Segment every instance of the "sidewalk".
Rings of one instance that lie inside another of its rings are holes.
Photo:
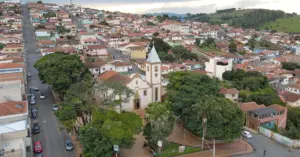
[[[253,149],[251,145],[244,141],[239,139],[234,141],[230,143],[223,143],[225,142],[216,143],[216,156],[220,157],[224,157],[249,153],[253,151]],[[168,141],[171,142],[180,144],[188,146],[199,147],[201,147],[201,138],[196,136],[187,130],[182,127],[181,125],[177,124],[174,129],[173,133],[168,137]],[[212,152],[208,150],[209,151],[204,151],[185,155],[181,155],[177,157],[207,157],[205,156],[210,157],[212,156]],[[208,145],[206,144],[205,144],[204,148],[213,148],[212,142],[211,141],[207,141]]]

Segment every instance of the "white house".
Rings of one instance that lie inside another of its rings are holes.
[[[108,57],[108,53],[107,49],[105,45],[87,45],[86,47],[85,54],[89,55],[87,56],[92,56],[100,58],[106,58]]]
[[[219,78],[221,80],[223,79],[222,76],[225,71],[231,71],[233,67],[233,59],[228,59],[220,57],[216,57],[212,58],[209,58],[209,62],[205,62],[205,70],[210,73],[212,74],[212,76]]]
[[[292,93],[299,94],[300,94],[300,84],[291,84],[287,86],[286,89],[288,91]]]
[[[151,51],[146,62],[146,75],[144,76],[137,73],[133,74],[130,76],[123,75],[114,71],[107,71],[100,75],[97,79],[98,81],[103,82],[103,81],[118,82],[126,86],[132,90],[133,94],[130,98],[128,102],[123,102],[121,106],[122,110],[132,111],[140,109],[145,109],[150,103],[157,102],[161,101],[162,90],[161,85],[162,87],[161,79],[162,81],[161,74],[161,62],[155,49],[154,45]]]

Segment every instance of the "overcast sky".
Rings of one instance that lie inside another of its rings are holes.
[[[185,13],[209,13],[214,12],[218,9],[234,8],[260,8],[282,10],[290,13],[295,12],[300,14],[300,10],[299,8],[300,4],[300,0],[73,0],[73,4],[82,4],[82,6],[113,11],[119,11],[133,13],[147,13],[162,12]],[[46,2],[54,2],[58,3],[62,2],[62,0],[43,0]],[[70,2],[68,0],[63,0],[64,3]]]

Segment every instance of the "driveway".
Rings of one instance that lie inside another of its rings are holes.
[[[34,86],[40,87],[38,92],[34,92],[36,96],[36,105],[33,105],[38,108],[38,119],[31,123],[40,123],[41,131],[39,134],[33,135],[33,141],[41,141],[43,148],[43,153],[44,157],[75,157],[74,151],[67,152],[64,147],[64,141],[70,138],[68,134],[59,123],[52,110],[52,105],[54,102],[50,91],[49,90],[48,85],[41,83],[38,76],[38,72],[33,66],[36,61],[42,57],[40,53],[36,53],[37,48],[34,36],[33,28],[30,22],[28,9],[26,6],[22,6],[23,14],[23,30],[25,49],[27,50],[25,53],[27,67],[27,71],[33,75],[28,79],[28,83],[29,87]],[[46,99],[40,99],[39,96],[39,92],[42,92],[46,95]]]

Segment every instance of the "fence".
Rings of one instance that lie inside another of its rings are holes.
[[[287,137],[281,135],[265,128],[261,127],[259,127],[259,132],[264,135],[284,145],[291,147],[300,147],[300,141],[298,140],[294,140]]]

